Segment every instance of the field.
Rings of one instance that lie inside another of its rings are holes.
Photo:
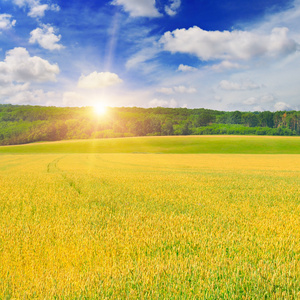
[[[246,154],[300,154],[300,137],[281,137],[259,136],[182,136],[150,137],[128,138],[101,139],[89,140],[72,140],[60,142],[55,142],[37,143],[25,145],[11,146],[4,146],[0,147],[0,154],[17,153],[21,154],[30,153],[63,153],[67,154],[74,153],[139,153],[192,154],[206,153]]]
[[[46,143],[18,146],[0,147],[0,299],[246,299],[300,299],[300,138],[242,137],[224,137],[212,137],[144,138]]]

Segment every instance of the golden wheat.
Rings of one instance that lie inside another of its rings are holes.
[[[0,161],[0,299],[127,299],[295,299],[300,297],[300,155],[242,155],[118,154],[75,154],[63,155],[40,155],[1,155]]]

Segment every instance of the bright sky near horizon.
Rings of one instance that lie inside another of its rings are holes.
[[[250,1],[232,0],[87,0],[0,0],[0,103],[61,106],[88,106],[97,104],[110,106],[171,107],[205,108],[221,110],[263,111],[268,110],[300,110],[300,0],[254,0]]]

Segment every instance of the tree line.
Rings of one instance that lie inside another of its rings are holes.
[[[300,111],[254,112],[247,112],[235,111],[229,112],[205,109],[169,108],[158,107],[154,108],[122,107],[108,108],[106,114],[97,115],[92,107],[61,107],[27,106],[5,104],[0,106],[0,145],[19,144],[42,141],[52,141],[70,139],[108,138],[142,136],[175,135],[196,135],[219,134],[260,135],[300,135]]]

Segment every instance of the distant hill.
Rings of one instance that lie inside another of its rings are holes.
[[[97,115],[92,107],[54,107],[10,105],[0,105],[0,145],[20,144],[43,141],[53,141],[73,139],[107,138],[122,137],[147,136],[182,135],[202,135],[225,134],[252,135],[274,135],[287,136],[300,135],[300,111],[254,112],[242,112],[238,111],[228,112],[205,109],[169,108],[158,107],[154,108],[124,107],[108,108],[105,114]]]

